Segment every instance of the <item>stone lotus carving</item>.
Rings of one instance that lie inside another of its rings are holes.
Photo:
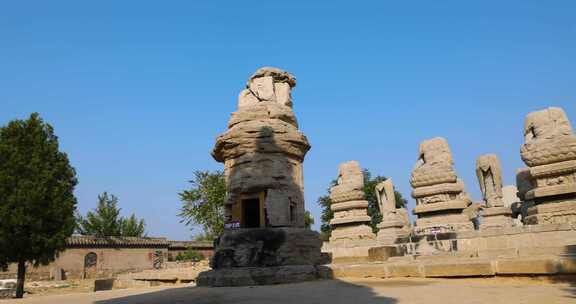
[[[540,111],[533,112],[527,115],[524,126],[524,134],[525,142],[521,148],[521,156],[524,162],[530,167],[564,161],[571,160],[576,160],[576,136],[574,136],[571,125],[564,111],[560,108],[555,107],[551,107]]]
[[[447,142],[444,138],[439,137],[424,141],[420,145],[418,159],[413,169],[410,181],[412,187],[419,187],[432,185],[447,182],[456,182],[457,177],[453,167],[453,159]]]

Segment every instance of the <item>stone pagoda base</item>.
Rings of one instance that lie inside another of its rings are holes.
[[[525,220],[525,223],[529,225],[546,224],[553,224],[572,223],[576,222],[576,197],[575,199],[563,200],[538,204],[529,208],[527,212],[528,215]]]
[[[377,225],[379,229],[377,236],[378,243],[384,245],[392,245],[396,243],[399,238],[405,238],[409,236],[410,231],[407,231],[404,227],[404,223],[398,220],[394,220],[390,221],[384,221]]]
[[[233,286],[275,284],[286,282],[291,282],[300,278],[312,279],[317,275],[315,265],[322,263],[321,247],[322,243],[317,232],[302,228],[287,228],[262,228],[227,230],[216,240],[215,251],[210,264],[213,270],[201,273],[199,277],[199,286]],[[240,282],[234,282],[234,278],[240,280]]]
[[[484,209],[483,214],[482,221],[480,225],[480,230],[495,229],[499,229],[513,227],[512,211],[510,207],[491,207]]]
[[[532,225],[549,223],[554,224],[561,223],[576,222],[576,159],[544,165],[535,166],[530,168],[530,175],[536,180],[537,186],[526,193],[526,198],[535,202],[535,206],[528,208],[528,215],[526,219],[526,223]]]
[[[329,241],[331,244],[335,244],[345,242],[363,240],[374,240],[376,237],[372,231],[371,227],[362,223],[353,223],[355,224],[344,226],[338,226],[331,232],[331,236]]]
[[[316,266],[308,265],[291,265],[287,266],[263,267],[252,267],[228,268],[212,270],[200,273],[197,280],[197,286],[202,287],[220,287],[243,286],[270,285],[279,284],[294,283],[319,279],[320,275]]]
[[[474,230],[474,226],[470,219],[469,215],[462,212],[468,207],[469,203],[463,200],[456,200],[452,201],[417,205],[413,211],[418,217],[416,221],[416,233],[421,234],[450,232]]]

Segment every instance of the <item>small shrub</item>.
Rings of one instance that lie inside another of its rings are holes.
[[[196,262],[200,261],[204,259],[204,256],[199,252],[191,248],[189,248],[183,253],[181,253],[176,256],[176,261],[189,261]]]

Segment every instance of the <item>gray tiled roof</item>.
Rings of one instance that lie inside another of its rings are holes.
[[[209,249],[213,249],[214,246],[212,241],[169,241],[170,245],[170,249],[185,249],[190,247],[195,248]]]
[[[76,248],[81,247],[88,247],[93,248],[97,247],[128,248],[132,247],[145,248],[167,248],[170,244],[166,238],[150,238],[128,237],[104,237],[102,238],[90,236],[72,236],[67,239],[67,247],[72,247]]]

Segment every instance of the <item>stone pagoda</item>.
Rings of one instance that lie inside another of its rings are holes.
[[[524,128],[525,143],[521,147],[521,158],[529,168],[530,177],[534,187],[524,194],[526,200],[531,201],[534,205],[528,208],[525,224],[565,223],[576,222],[576,139],[569,121],[564,111],[560,108],[552,107],[528,114],[525,121]]]
[[[371,218],[367,213],[368,203],[365,199],[364,184],[364,177],[360,166],[357,161],[350,161],[339,165],[339,173],[336,185],[330,189],[330,198],[332,202],[331,209],[334,213],[334,216],[330,223],[332,227],[331,236],[328,243],[325,245],[324,250],[331,253],[333,263],[368,260],[369,256],[369,251],[376,243],[375,241],[376,237],[369,225]]]
[[[388,179],[376,185],[375,190],[378,202],[378,205],[382,215],[382,221],[377,226],[379,229],[377,236],[379,243],[383,245],[392,245],[396,243],[398,239],[408,237],[411,231],[411,226],[407,210],[404,208],[397,208],[394,187],[391,179]]]
[[[505,206],[502,181],[501,166],[496,154],[487,154],[479,157],[476,164],[476,172],[484,202],[483,215],[480,227],[482,230],[491,229],[497,229],[511,227],[513,226],[512,213],[510,206]]]
[[[418,160],[411,174],[410,182],[413,189],[412,196],[416,201],[416,206],[412,212],[417,216],[415,233],[424,234],[470,230],[475,229],[469,215],[463,211],[471,204],[469,196],[465,191],[464,183],[458,178],[454,169],[452,156],[447,142],[444,138],[439,137],[424,141],[420,144]]]
[[[299,129],[292,107],[291,89],[296,86],[296,80],[291,74],[276,68],[265,67],[257,70],[249,79],[245,88],[238,97],[238,110],[233,113],[228,123],[228,130],[217,138],[212,154],[215,160],[223,162],[227,194],[225,201],[225,232],[215,241],[215,253],[211,261],[212,271],[205,272],[200,275],[198,284],[204,286],[234,286],[283,283],[315,278],[317,273],[314,265],[319,264],[321,242],[317,233],[305,228],[304,218],[305,210],[304,204],[302,163],[310,146],[307,139]]]
[[[332,202],[331,209],[334,213],[334,217],[330,223],[333,228],[330,239],[330,243],[342,242],[360,240],[373,240],[375,237],[369,224],[372,218],[367,214],[368,203],[365,199],[364,186],[364,179],[362,171],[357,161],[351,161],[340,164],[337,184],[330,189],[330,198]]]

